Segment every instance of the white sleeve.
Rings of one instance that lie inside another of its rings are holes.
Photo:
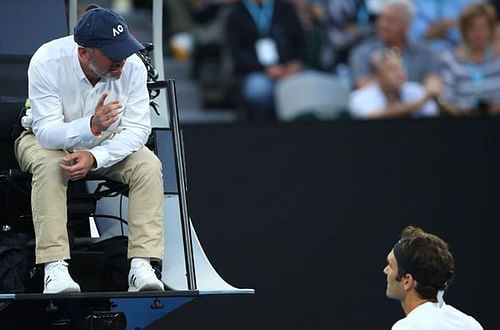
[[[423,106],[421,110],[420,115],[428,117],[437,116],[438,114],[438,109],[436,104],[434,100],[428,100]]]
[[[471,330],[483,330],[483,328],[481,324],[476,320],[473,317],[469,316],[469,321],[471,328]]]
[[[355,90],[350,94],[349,101],[349,110],[352,117],[357,118],[367,118],[376,110],[373,103],[367,101],[366,93],[362,90]]]
[[[405,102],[417,101],[424,97],[425,93],[424,87],[420,84],[415,82],[406,82],[405,85],[405,91],[404,89],[405,97]],[[427,117],[434,116],[438,115],[438,110],[435,101],[429,99],[418,111],[416,116],[423,117]]]
[[[91,134],[90,123],[90,117],[85,117],[66,123],[64,119],[61,96],[55,79],[52,72],[41,63],[37,59],[35,54],[28,69],[28,88],[33,120],[32,124],[32,128],[39,144],[48,149],[72,149],[76,146],[83,143],[91,143],[96,138]]]
[[[130,77],[122,77],[122,79],[130,79],[129,94],[118,129],[119,133],[110,139],[104,141],[99,145],[88,150],[94,155],[97,164],[96,169],[103,167],[109,167],[119,162],[132,153],[143,147],[147,141],[151,131],[149,100],[149,94],[147,88],[147,72],[145,66],[141,63],[129,63],[135,65],[134,69]]]

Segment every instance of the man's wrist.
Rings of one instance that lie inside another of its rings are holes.
[[[96,168],[97,166],[97,162],[95,157],[92,152],[88,151],[87,151],[90,156],[92,159],[92,164],[91,169]]]
[[[92,116],[90,122],[90,128],[92,135],[96,136],[94,137],[98,137],[100,136],[102,132],[94,129],[93,120],[94,116]]]

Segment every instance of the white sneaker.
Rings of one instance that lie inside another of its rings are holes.
[[[53,294],[65,292],[81,292],[80,287],[71,277],[68,271],[68,263],[62,260],[57,261],[48,263],[45,264],[44,287],[43,294]]]
[[[148,291],[164,291],[164,286],[163,282],[158,279],[153,269],[148,260],[140,258],[133,258],[131,264],[130,271],[128,277],[129,287],[128,292]]]

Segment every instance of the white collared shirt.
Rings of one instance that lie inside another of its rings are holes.
[[[71,35],[48,42],[41,46],[32,57],[28,70],[30,110],[22,121],[24,128],[31,127],[39,144],[48,149],[89,150],[96,159],[96,169],[113,165],[144,146],[151,131],[149,100],[147,88],[147,71],[141,60],[135,54],[126,59],[120,79],[114,80],[101,79],[94,87],[87,79],[81,67],[77,52],[77,45]],[[90,128],[90,120],[100,97],[104,92],[108,93],[105,104],[118,100],[122,106],[119,119],[98,137],[93,135]]]
[[[354,118],[368,118],[375,113],[382,111],[388,106],[387,100],[378,83],[372,83],[362,88],[354,91],[350,94],[349,107],[349,111]],[[406,103],[417,101],[423,97],[425,93],[424,88],[419,83],[413,82],[405,82],[400,89],[401,102]],[[425,117],[436,116],[438,113],[436,104],[432,101],[427,101],[418,111],[412,114],[413,117]]]
[[[482,326],[472,317],[449,305],[444,304],[439,307],[438,303],[427,302],[417,307],[408,314],[405,318],[400,320],[393,325],[392,330],[483,330]]]

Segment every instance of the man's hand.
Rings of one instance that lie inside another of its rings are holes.
[[[455,19],[443,19],[445,20],[438,21],[431,24],[425,34],[425,38],[427,39],[442,38],[446,38],[449,29],[452,28],[457,25],[457,20]]]
[[[500,115],[500,103],[491,103],[490,105],[489,103],[488,110],[487,108],[489,114],[492,115]]]
[[[291,61],[286,64],[285,75],[287,76],[295,74],[301,71],[302,70],[302,66],[301,62],[297,61]]]
[[[424,86],[426,92],[428,96],[428,98],[437,98],[441,96],[442,92],[442,82],[437,76],[433,75],[425,79]]]
[[[120,109],[121,105],[118,100],[113,101],[105,105],[104,106],[104,101],[108,95],[105,91],[100,97],[95,109],[95,112],[91,120],[91,127],[93,132],[98,133],[107,130],[110,125],[111,125],[119,119],[119,113],[118,109]]]
[[[275,80],[279,79],[284,76],[285,72],[285,66],[281,64],[275,64],[277,65],[268,66],[266,69],[266,73],[271,79]]]
[[[68,176],[68,179],[73,181],[81,179],[85,177],[90,169],[95,166],[95,159],[93,155],[88,151],[76,151],[72,153],[69,153],[65,156],[63,158],[60,166],[64,175]]]

